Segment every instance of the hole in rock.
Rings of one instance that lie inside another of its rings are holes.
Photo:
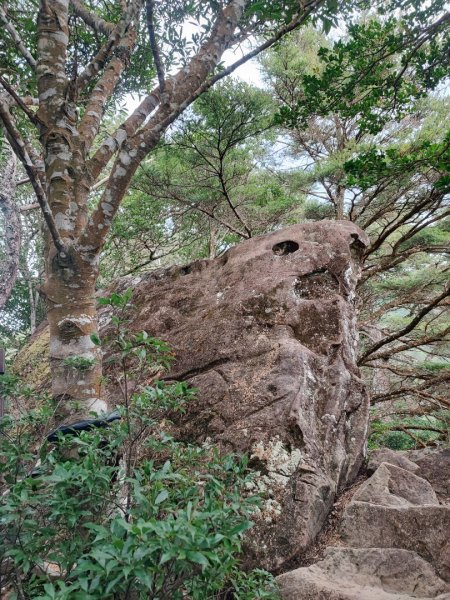
[[[292,253],[296,252],[299,248],[299,243],[289,240],[275,244],[272,248],[272,250],[275,255],[282,256]]]
[[[357,233],[353,233],[350,237],[354,240],[350,244],[351,255],[354,259],[361,260],[364,255],[366,247],[364,243],[359,239],[359,235]]]
[[[181,275],[187,275],[191,273],[192,271],[192,266],[190,265],[186,265],[188,266],[181,267],[180,272]]]

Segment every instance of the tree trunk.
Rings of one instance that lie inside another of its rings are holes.
[[[209,224],[210,236],[209,234],[208,255],[208,259],[215,259],[217,252],[217,248],[218,228],[214,221],[210,218]]]
[[[165,130],[194,100],[217,80],[213,74],[223,54],[235,41],[236,29],[246,9],[246,0],[232,0],[218,11],[209,35],[184,67],[161,83],[119,127],[95,150],[94,144],[101,127],[104,111],[130,62],[134,47],[143,0],[124,2],[122,15],[118,23],[107,23],[88,9],[81,9],[88,18],[90,28],[109,37],[79,76],[71,77],[70,14],[69,0],[48,1],[40,0],[37,22],[37,61],[30,54],[24,57],[36,73],[39,109],[36,113],[25,112],[33,123],[39,127],[40,154],[22,137],[8,103],[0,102],[0,117],[32,184],[46,224],[46,276],[42,292],[46,302],[50,332],[50,362],[53,398],[59,403],[58,413],[64,417],[85,416],[91,411],[103,412],[107,407],[102,388],[101,350],[92,342],[92,335],[97,334],[97,320],[95,302],[95,284],[98,272],[98,258],[114,217],[138,166],[157,144]],[[96,207],[89,213],[89,194],[113,157],[114,161],[103,192]],[[272,38],[271,44],[298,25],[309,13],[301,14]],[[76,106],[79,101],[83,109],[81,118]],[[257,52],[267,47],[265,42]]]
[[[74,245],[65,253],[57,253],[53,248],[48,254],[46,261],[47,278],[42,290],[45,296],[50,330],[50,365],[52,376],[52,395],[57,405],[57,413],[62,417],[87,416],[90,412],[101,413],[107,411],[107,405],[103,395],[102,382],[102,351],[91,339],[91,335],[98,335],[95,293],[95,284],[98,272],[98,254],[86,251]]]
[[[345,205],[344,207],[345,199],[345,187],[338,184],[336,187],[336,220],[343,220],[346,218],[345,213]]]
[[[36,329],[36,299],[34,293],[33,284],[31,278],[29,278],[28,281],[29,296],[30,306],[30,333],[33,334]]]
[[[5,259],[1,266],[0,273],[0,309],[4,306],[8,300],[13,289],[16,279],[18,270],[20,254],[20,219],[18,210],[14,202],[15,189],[16,157],[7,144],[5,144],[9,156],[3,170],[3,175],[0,181],[0,211],[3,215],[4,225],[5,230],[4,234],[5,254]]]

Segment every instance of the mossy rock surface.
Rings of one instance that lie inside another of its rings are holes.
[[[49,346],[49,326],[44,322],[31,337],[27,343],[18,354],[14,361],[12,368],[13,374],[20,376],[23,381],[33,386],[38,390],[42,390],[50,387]]]

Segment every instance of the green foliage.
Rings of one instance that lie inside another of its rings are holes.
[[[344,168],[348,175],[347,182],[350,186],[357,185],[365,190],[374,185],[378,184],[381,179],[389,178],[399,178],[408,173],[413,173],[420,169],[435,169],[440,175],[433,183],[434,187],[445,194],[450,188],[450,131],[444,135],[442,141],[438,140],[434,142],[427,140],[423,141],[417,146],[411,145],[400,147],[391,146],[385,150],[375,147],[365,152],[361,153],[355,158],[346,162]]]
[[[10,335],[0,335],[0,347],[5,348],[5,359],[7,364],[11,364],[17,354],[26,342],[28,337],[26,333],[21,332]]]
[[[282,105],[277,121],[291,127],[307,127],[312,114],[323,117],[334,113],[345,119],[357,119],[360,135],[364,133],[377,134],[389,121],[399,120],[409,113],[414,103],[436,87],[449,74],[448,52],[448,40],[439,27],[431,31],[436,35],[415,32],[405,28],[405,22],[390,17],[383,21],[375,18],[362,23],[351,24],[348,28],[348,38],[338,40],[332,48],[323,47],[318,51],[322,64],[319,73],[305,73],[302,77],[303,97],[294,105]],[[415,34],[424,36],[422,43],[414,48],[417,41]]]
[[[64,361],[63,361],[65,365],[80,371],[90,370],[95,364],[95,360],[80,356],[67,357]]]
[[[2,571],[2,585],[14,590],[22,599],[101,600],[135,597],[173,600],[187,598],[203,600],[228,588],[236,599],[277,598],[271,575],[260,570],[244,574],[238,568],[243,534],[252,526],[251,515],[260,500],[245,493],[251,477],[245,457],[222,455],[211,445],[197,446],[176,441],[170,433],[169,415],[183,410],[193,393],[184,384],[164,385],[161,381],[150,385],[138,385],[131,390],[124,386],[124,403],[119,409],[123,418],[106,429],[85,431],[76,436],[60,436],[57,445],[44,441],[53,421],[53,408],[49,399],[43,399],[38,408],[23,415],[4,419],[0,426],[0,491],[3,495],[0,510],[0,559]],[[126,367],[145,364],[150,368],[168,361],[166,346],[153,340],[144,332],[132,335],[126,328],[126,311],[129,307],[131,291],[102,300],[101,304],[114,308],[116,335],[108,341],[115,346],[118,370],[124,378],[131,376]],[[34,392],[21,385],[18,378],[3,378],[3,393],[10,398]]]
[[[332,219],[334,216],[334,211],[333,207],[328,204],[324,203],[320,203],[316,201],[312,200],[305,203],[303,207],[303,214],[304,218],[310,220],[317,221],[325,219]]]
[[[376,419],[372,420],[368,444],[369,449],[373,450],[381,447],[385,447],[395,450],[399,450],[418,449],[430,444],[442,442],[443,439],[448,443],[449,430],[448,411],[435,411],[435,413],[430,415],[414,417],[401,417],[386,419]]]
[[[271,26],[279,25],[284,23],[287,24],[293,19],[298,12],[299,8],[299,4],[295,1],[252,0],[247,3],[246,12],[246,20],[250,23],[256,24],[256,32],[262,32]],[[355,5],[354,2],[349,1],[339,4],[337,0],[325,0],[312,15],[312,21],[326,32],[327,34],[333,26],[337,26],[339,17],[345,18]]]
[[[283,178],[275,175],[265,165],[270,160],[275,136],[271,131],[273,122],[273,103],[266,92],[239,81],[231,80],[219,85],[199,98],[192,108],[171,132],[150,159],[144,163],[134,180],[133,187],[115,221],[102,258],[101,269],[105,277],[117,276],[118,268],[123,272],[132,272],[216,255],[243,238],[266,231],[291,211],[299,199],[289,189]]]

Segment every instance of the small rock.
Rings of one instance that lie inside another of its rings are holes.
[[[413,473],[389,463],[382,463],[372,476],[359,489],[353,497],[353,501],[368,502],[374,504],[379,504],[385,506],[399,506],[422,505],[428,504],[433,505],[438,505],[439,503],[435,493],[429,482]]]
[[[367,466],[367,470],[369,474],[374,473],[381,464],[385,462],[395,465],[409,471],[414,472],[418,471],[418,466],[407,457],[404,453],[387,448],[381,448],[381,449],[370,452],[369,460]]]

